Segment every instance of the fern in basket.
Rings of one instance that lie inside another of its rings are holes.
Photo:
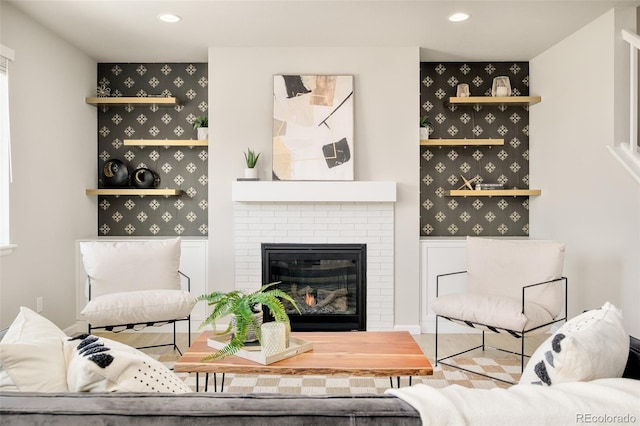
[[[212,293],[199,296],[197,300],[207,302],[209,306],[213,306],[213,311],[203,322],[200,327],[210,324],[216,329],[216,319],[230,315],[235,315],[235,329],[231,341],[221,349],[205,357],[202,361],[220,359],[234,354],[244,346],[249,329],[253,329],[258,339],[262,344],[260,325],[254,314],[260,312],[258,305],[268,308],[275,321],[289,322],[289,318],[280,299],[286,300],[292,304],[296,310],[300,312],[296,303],[290,295],[279,289],[270,287],[280,282],[274,282],[263,286],[254,292],[247,294],[240,290],[225,292],[216,291]],[[230,333],[234,323],[230,322],[224,333]]]

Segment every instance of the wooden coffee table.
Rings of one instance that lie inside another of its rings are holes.
[[[403,331],[333,332],[293,332],[293,336],[314,342],[312,350],[268,365],[264,365],[236,356],[208,362],[201,362],[203,358],[215,350],[207,345],[207,339],[215,335],[211,330],[202,333],[174,366],[174,372],[196,373],[196,384],[198,388],[198,373],[221,373],[250,374],[308,375],[344,375],[349,376],[398,377],[398,385],[401,376],[424,376],[433,374],[433,367],[409,332]]]

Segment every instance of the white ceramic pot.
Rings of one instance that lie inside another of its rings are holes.
[[[426,127],[420,127],[420,138],[421,140],[425,140],[429,139],[429,129]]]
[[[201,127],[197,128],[197,136],[198,140],[208,140],[208,127]]]
[[[244,173],[244,177],[250,179],[255,179],[258,177],[258,173],[257,168],[253,167],[255,168],[245,168]]]

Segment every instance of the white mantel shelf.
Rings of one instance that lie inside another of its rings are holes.
[[[291,203],[302,202],[358,202],[362,203],[377,202],[396,202],[396,182],[390,181],[321,181],[315,182],[303,181],[237,181],[232,183],[232,202],[262,202],[266,203],[287,202]]]

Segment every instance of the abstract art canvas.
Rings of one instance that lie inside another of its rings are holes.
[[[273,140],[273,180],[353,180],[353,76],[343,75],[275,75],[274,79]]]

